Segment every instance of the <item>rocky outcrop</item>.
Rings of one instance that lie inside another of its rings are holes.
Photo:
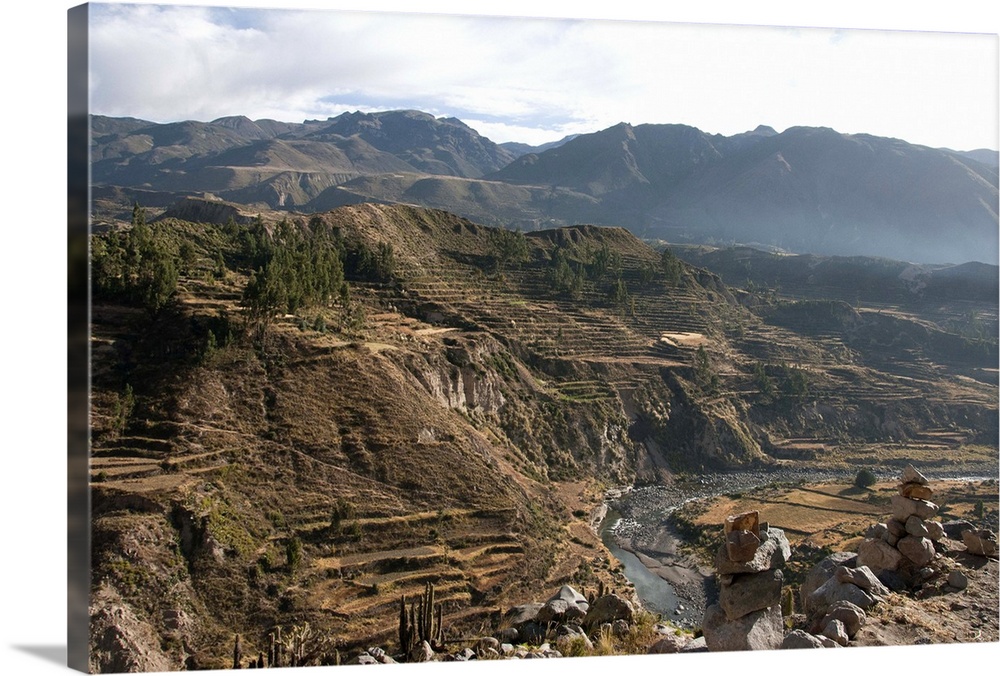
[[[90,669],[91,673],[146,672],[172,671],[178,668],[161,650],[160,641],[150,622],[137,616],[134,610],[110,588],[103,588],[95,594],[90,610]]]
[[[872,572],[866,566],[854,570],[861,575],[854,575],[851,570],[842,566],[837,569],[834,575],[808,596],[804,609],[808,615],[823,615],[836,603],[845,601],[864,609],[870,608],[890,594],[889,590],[877,580]],[[868,584],[875,579],[876,585]]]
[[[553,641],[565,648],[576,640],[591,648],[602,632],[628,633],[635,619],[635,607],[630,601],[614,593],[606,594],[590,600],[571,586],[563,585],[548,601],[525,604],[513,607],[504,616],[504,628],[493,637],[497,640],[514,644],[519,643],[538,646],[547,641]]]
[[[800,604],[804,608],[809,595],[834,575],[835,570],[841,566],[854,567],[857,559],[857,554],[852,552],[834,552],[823,559],[809,571],[800,586]]]

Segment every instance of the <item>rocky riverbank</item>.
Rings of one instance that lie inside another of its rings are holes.
[[[743,492],[769,485],[798,483],[853,482],[855,471],[822,470],[798,468],[782,468],[777,470],[762,470],[704,475],[695,479],[677,480],[669,484],[615,489],[606,494],[606,503],[622,516],[611,531],[619,547],[635,554],[644,566],[671,586],[679,599],[679,606],[667,620],[682,626],[698,626],[706,607],[715,601],[717,593],[712,570],[681,550],[683,538],[669,523],[669,514],[688,501],[732,493]],[[997,477],[997,466],[984,466],[933,474],[934,479],[967,479]],[[893,480],[895,471],[890,470],[880,480]]]

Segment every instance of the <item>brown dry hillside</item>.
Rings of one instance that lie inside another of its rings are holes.
[[[889,372],[863,352],[803,329],[767,322],[749,294],[726,287],[714,274],[665,258],[622,229],[579,226],[524,235],[486,227],[444,212],[401,206],[362,204],[320,214],[231,219],[245,211],[196,201],[147,225],[119,225],[95,237],[95,297],[92,319],[93,670],[223,667],[231,665],[234,634],[241,634],[245,656],[263,650],[272,629],[309,626],[345,654],[368,644],[394,646],[400,596],[413,597],[434,583],[448,635],[457,638],[495,625],[497,610],[549,595],[562,584],[627,586],[598,539],[586,525],[606,486],[670,479],[675,472],[796,463],[818,453],[835,465],[842,445],[904,439],[948,452],[996,438],[996,386],[966,377],[949,361]],[[278,282],[285,259],[301,260],[326,273]],[[338,264],[348,285],[328,287]]]

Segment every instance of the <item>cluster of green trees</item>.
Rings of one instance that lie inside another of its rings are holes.
[[[714,395],[718,393],[721,382],[714,366],[711,361],[707,352],[703,346],[699,346],[695,354],[692,366],[695,383],[702,392],[707,395]]]
[[[807,373],[804,369],[782,364],[775,366],[767,366],[760,362],[756,362],[753,367],[752,376],[753,382],[757,389],[761,403],[770,404],[779,401],[794,401],[801,400],[807,397],[809,393],[809,379]]]
[[[527,239],[521,230],[510,230],[501,227],[492,229],[489,233],[489,253],[492,260],[495,273],[500,274],[509,266],[522,263],[528,260],[530,251]]]
[[[310,229],[303,229],[284,219],[276,227],[270,236],[260,221],[241,234],[243,256],[250,263],[251,273],[243,294],[243,305],[246,309],[248,323],[264,329],[278,311],[293,314],[302,307],[328,303],[335,298],[346,297],[348,292],[345,280],[344,262],[346,251],[343,241],[320,219],[313,219]]]
[[[241,297],[247,327],[261,335],[277,313],[295,314],[303,309],[338,302],[344,309],[344,325],[356,326],[364,317],[350,302],[348,280],[390,283],[396,275],[395,251],[391,243],[383,242],[370,246],[361,241],[348,242],[321,217],[315,217],[306,225],[285,219],[269,229],[259,217],[249,225],[238,224],[232,218],[201,243],[210,250],[200,252],[211,263],[205,274],[223,281],[234,270],[249,275]],[[176,294],[180,274],[195,275],[200,251],[196,242],[182,237],[169,223],[147,223],[145,209],[134,205],[131,227],[98,235],[91,239],[92,288],[95,299],[145,307],[155,317]],[[199,326],[199,332],[204,338],[203,357],[207,358],[234,338],[233,330],[227,319],[223,325]],[[316,321],[325,325],[325,319],[318,317]]]
[[[111,232],[91,240],[91,256],[92,291],[96,300],[111,300],[144,307],[154,316],[167,304],[176,291],[179,272],[178,253],[174,251],[168,236],[162,227],[154,227],[147,224],[145,211],[137,204],[133,207],[132,226],[128,230]]]
[[[677,286],[680,282],[684,267],[683,262],[666,247],[661,254],[660,268],[666,283],[671,286]]]
[[[320,217],[314,217],[304,229],[284,219],[269,233],[259,221],[249,229],[240,233],[242,257],[252,271],[243,295],[243,305],[247,312],[247,322],[259,335],[278,312],[296,313],[304,308],[338,302],[342,309],[342,326],[357,328],[364,320],[363,309],[350,302],[349,280],[384,283],[390,283],[396,276],[395,250],[391,243],[379,242],[372,248],[360,240],[351,242],[345,240],[337,229],[331,227]],[[326,320],[318,315],[313,324],[314,330],[326,330]]]
[[[586,276],[584,266],[579,262],[571,262],[566,250],[562,247],[556,247],[552,255],[549,267],[546,274],[548,283],[557,294],[565,295],[575,299],[581,296]]]

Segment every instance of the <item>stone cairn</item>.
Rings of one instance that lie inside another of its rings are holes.
[[[759,521],[759,512],[752,511],[727,517],[724,526],[725,541],[720,545],[714,560],[719,587],[719,601],[706,608],[702,624],[702,629],[708,651],[753,650],[778,649],[782,643],[784,626],[781,608],[783,575],[781,567],[790,557],[790,547],[784,532]]]
[[[857,566],[866,566],[897,592],[931,578],[936,572],[932,564],[937,554],[934,544],[946,535],[941,523],[935,519],[939,508],[932,500],[933,492],[926,477],[909,464],[903,472],[898,493],[891,498],[892,516],[887,522],[873,525],[866,533],[865,539],[858,547]]]

